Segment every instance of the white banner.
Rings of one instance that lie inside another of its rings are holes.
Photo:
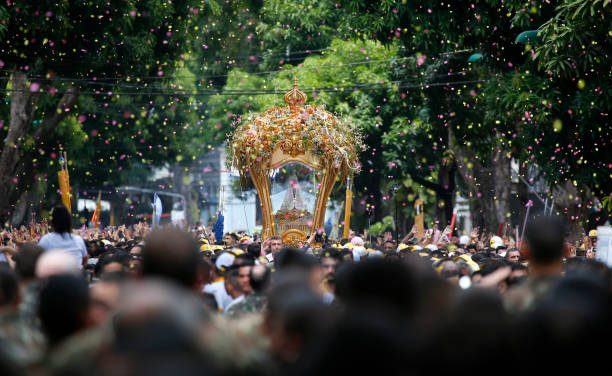
[[[612,267],[612,226],[598,226],[597,231],[596,259],[604,263],[610,267]]]

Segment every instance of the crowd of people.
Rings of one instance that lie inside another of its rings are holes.
[[[450,228],[426,231],[419,235],[415,229],[398,242],[388,233],[378,237],[354,233],[347,239],[330,240],[320,230],[300,244],[284,244],[278,235],[263,240],[245,233],[227,233],[220,240],[206,227],[150,229],[146,224],[117,228],[72,230],[69,210],[60,206],[53,210],[51,223],[3,232],[3,246],[0,250],[0,375],[231,375],[238,374],[281,375],[289,374],[312,375],[376,374],[387,375],[452,373],[467,374],[512,374],[577,366],[583,370],[605,356],[612,329],[612,279],[609,267],[595,259],[597,234],[591,231],[581,244],[568,244],[565,223],[558,217],[540,216],[529,221],[520,244],[510,237],[493,235],[477,229],[455,238]]]

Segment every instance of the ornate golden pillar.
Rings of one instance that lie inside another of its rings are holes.
[[[251,178],[256,189],[260,200],[262,216],[262,238],[266,239],[276,234],[275,231],[270,193],[270,182],[268,176],[267,171],[256,167],[251,167],[249,171],[250,171]]]

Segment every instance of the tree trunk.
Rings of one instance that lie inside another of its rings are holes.
[[[444,156],[438,175],[438,187],[436,190],[437,201],[436,210],[436,219],[439,229],[443,229],[450,224],[455,201],[454,199],[456,186],[455,181],[455,175],[457,168],[453,157],[449,156]]]
[[[453,138],[451,144],[456,156],[458,171],[468,187],[470,208],[472,213],[474,226],[490,232],[496,233],[499,224],[509,220],[506,214],[510,212],[509,200],[511,187],[510,170],[510,157],[500,148],[496,148],[486,162],[476,157],[475,153],[467,148],[457,144]]]
[[[527,185],[519,178],[518,189],[518,214],[514,217],[516,217],[516,221],[515,226],[521,226],[523,222],[526,213],[526,209],[525,205],[529,199],[529,190]],[[519,160],[519,177],[523,177],[527,176],[527,163]]]
[[[17,202],[13,211],[11,221],[11,225],[16,226],[22,223],[26,216],[28,209],[28,197],[31,196],[31,189],[22,193],[21,196]]]
[[[35,176],[33,162],[35,152],[43,146],[45,142],[54,131],[60,121],[64,119],[78,100],[78,91],[74,88],[68,88],[58,103],[56,110],[45,119],[37,130],[31,133],[31,124],[37,108],[36,106],[39,96],[38,92],[31,92],[27,84],[27,76],[21,72],[14,72],[10,78],[12,90],[11,95],[9,128],[0,155],[0,220],[5,221],[10,218],[16,203],[21,195],[22,191],[30,188]],[[27,150],[23,146],[25,140],[33,141]]]
[[[25,223],[29,221],[31,213],[36,213],[40,190],[40,186],[41,182],[35,181],[30,188],[24,191],[20,196],[15,206],[15,209],[12,214],[11,223],[14,226],[18,226]]]
[[[11,93],[10,116],[9,128],[0,156],[0,216],[4,221],[9,217],[15,202],[11,194],[19,183],[20,176],[16,174],[16,168],[20,159],[19,157],[22,152],[21,145],[27,133],[35,111],[38,95],[30,92],[27,86],[27,79],[26,75],[20,72],[16,72],[11,75],[11,85],[12,89]]]
[[[577,188],[569,181],[559,184],[553,191],[553,196],[555,199],[555,209],[552,213],[560,212],[562,216],[566,219],[568,228],[568,236],[566,240],[572,243],[576,241],[581,241],[583,236],[587,235],[589,230],[594,229],[594,227],[584,227],[586,218],[588,218],[588,209],[586,204],[588,201],[590,192],[579,192]]]
[[[511,190],[510,157],[505,151],[498,147],[493,154],[491,164],[493,170],[494,182],[493,180],[494,194],[493,201],[495,209],[496,226],[510,220],[510,196]]]

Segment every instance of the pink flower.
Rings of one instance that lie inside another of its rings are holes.
[[[423,65],[425,62],[427,58],[426,55],[419,54],[417,57],[416,63],[417,67]]]

